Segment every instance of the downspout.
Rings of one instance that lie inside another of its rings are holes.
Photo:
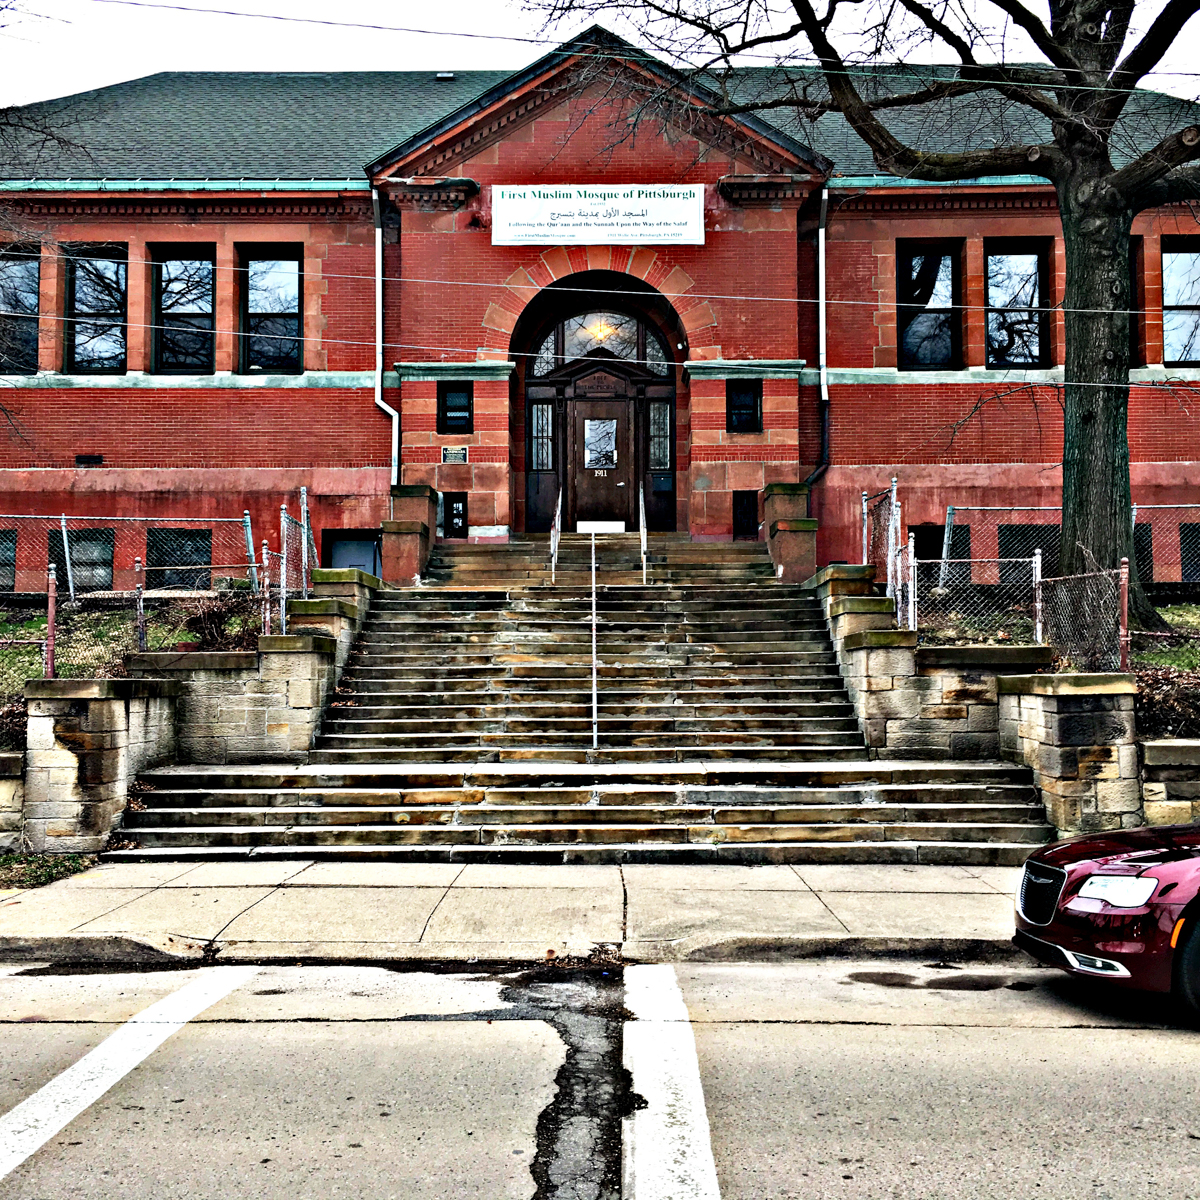
[[[399,483],[399,452],[400,414],[383,400],[384,348],[383,293],[383,229],[380,200],[378,190],[372,186],[371,192],[375,234],[375,360],[374,403],[390,417],[392,422],[391,441],[391,465],[390,482],[393,487]]]
[[[804,482],[810,487],[822,478],[830,464],[830,402],[827,360],[827,297],[826,236],[828,209],[828,187],[823,185],[821,192],[817,244],[818,342],[820,446],[817,466]],[[811,496],[810,492],[809,509],[811,516]]]

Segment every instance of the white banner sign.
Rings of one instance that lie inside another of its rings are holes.
[[[704,185],[635,185],[554,185],[492,186],[492,245],[586,244],[591,245],[638,244],[704,245]]]

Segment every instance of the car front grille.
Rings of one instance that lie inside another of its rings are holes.
[[[1018,894],[1018,910],[1023,918],[1033,924],[1046,925],[1052,921],[1066,878],[1066,872],[1059,868],[1032,861],[1026,863]]]

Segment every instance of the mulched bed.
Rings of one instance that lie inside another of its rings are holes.
[[[1137,731],[1141,738],[1200,738],[1200,670],[1187,670],[1165,666],[1134,666],[1138,687],[1136,706]]]

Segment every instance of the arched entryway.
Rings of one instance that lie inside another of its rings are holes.
[[[561,489],[564,530],[572,530],[580,520],[622,521],[628,531],[640,528],[639,491],[644,497],[648,530],[673,531],[676,526],[676,412],[678,364],[686,358],[686,344],[676,316],[663,296],[646,285],[615,272],[595,271],[569,276],[542,290],[526,310],[513,336],[515,406],[524,415],[525,529],[533,533],[549,530]]]

